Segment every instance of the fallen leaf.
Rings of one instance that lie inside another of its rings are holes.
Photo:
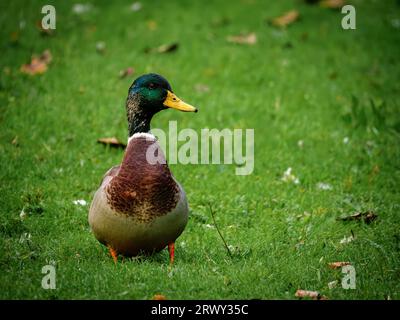
[[[147,53],[169,53],[177,50],[179,46],[179,44],[177,43],[174,43],[170,44],[165,44],[155,48],[147,48],[144,50],[146,54]]]
[[[308,297],[313,299],[314,300],[327,300],[327,297],[326,297],[322,295],[317,291],[311,291],[298,289],[295,294],[295,296],[300,298],[304,298]]]
[[[20,71],[27,74],[34,75],[38,74],[42,74],[47,71],[47,67],[50,62],[51,62],[52,58],[51,54],[49,50],[45,50],[40,56],[33,56],[30,64],[25,64],[21,66]]]
[[[39,57],[39,59],[46,63],[46,64],[50,64],[52,60],[52,56],[50,51],[48,49],[44,51]]]
[[[22,66],[21,67],[21,72],[32,75],[38,74],[42,74],[47,71],[47,65],[42,61],[36,58],[32,58],[32,60],[30,64],[26,64]]]
[[[337,269],[347,265],[349,265],[352,263],[348,262],[331,262],[333,263],[328,263],[329,268],[333,269]]]
[[[111,146],[112,147],[121,148],[125,148],[126,146],[127,145],[121,142],[116,138],[114,137],[110,137],[112,138],[101,138],[97,140],[98,143],[102,143],[102,144]]]
[[[241,44],[252,45],[256,44],[257,40],[257,37],[255,33],[253,31],[253,33],[237,35],[238,36],[229,36],[227,37],[227,41],[231,43]]]
[[[296,10],[292,10],[283,14],[283,15],[273,19],[269,22],[273,25],[277,27],[285,27],[295,22],[299,17],[300,16],[298,11]]]
[[[342,217],[337,218],[337,220],[346,221],[359,221],[363,220],[366,224],[370,224],[373,221],[378,217],[374,212],[370,211],[365,211],[367,212],[358,212],[354,214],[348,216]]]
[[[175,51],[178,49],[179,45],[178,43],[171,43],[173,44],[161,45],[161,46],[157,48],[157,52],[160,53],[167,53]]]
[[[133,74],[134,74],[135,71],[134,68],[130,67],[126,68],[125,70],[121,70],[119,73],[119,78],[122,79]]]
[[[152,299],[153,300],[167,300],[167,299],[164,295],[160,294],[155,294]]]
[[[345,5],[345,1],[343,0],[324,0],[320,2],[320,6],[323,7],[333,9],[338,9],[344,6]]]

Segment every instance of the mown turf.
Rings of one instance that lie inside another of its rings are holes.
[[[398,1],[351,1],[357,9],[357,29],[346,31],[341,28],[342,13],[295,1],[262,1],[252,0],[230,2],[222,1],[201,1],[146,1],[139,12],[130,12],[131,2],[92,1],[93,10],[81,15],[72,13],[72,2],[54,1],[57,12],[57,28],[54,36],[41,36],[34,24],[43,17],[40,12],[46,1],[14,1],[0,3],[1,42],[0,75],[0,233],[0,298],[57,299],[148,299],[158,292],[170,299],[215,299],[224,298],[293,299],[296,289],[316,290],[330,299],[398,299],[400,290],[400,231],[399,215],[400,139],[399,98],[400,7]],[[170,81],[176,93],[201,111],[197,114],[186,114],[169,110],[159,114],[153,119],[152,127],[168,129],[168,121],[177,120],[179,128],[251,128],[255,128],[255,170],[250,176],[235,176],[235,165],[171,165],[171,170],[187,191],[192,214],[185,232],[177,241],[176,262],[172,272],[168,272],[168,256],[166,251],[148,258],[126,259],[116,265],[90,232],[87,220],[88,206],[76,206],[73,201],[81,198],[89,203],[105,171],[122,160],[122,150],[106,148],[96,143],[97,138],[111,136],[126,140],[127,132],[124,104],[128,88],[135,77],[146,72],[159,72]],[[31,77],[20,73],[19,67],[46,49],[50,49],[54,59],[45,74]],[[341,289],[341,271],[328,269],[328,262],[350,261],[356,270],[356,290]],[[300,11],[301,19],[283,31],[268,25],[266,20],[294,8]],[[41,268],[50,263],[56,264],[57,290],[43,290]],[[368,210],[375,212],[379,217],[372,223],[336,221],[337,217]],[[258,41],[252,46],[227,43],[226,36],[255,31]],[[145,53],[144,49],[179,41],[178,51],[167,54]],[[208,207],[209,202],[213,205],[217,222],[234,256],[229,257],[213,224]],[[298,185],[280,180],[288,166],[301,181]],[[130,66],[135,67],[136,74],[120,80],[117,73]],[[105,41],[105,54],[96,53],[96,44]],[[332,190],[317,189],[319,181],[331,185]],[[207,85],[209,93],[195,90],[197,84]],[[355,239],[347,244],[339,243],[345,237],[351,237],[353,232]],[[339,281],[337,288],[329,289],[328,282]],[[21,209],[28,215],[20,220]],[[25,28],[19,29],[20,21],[25,21]]]

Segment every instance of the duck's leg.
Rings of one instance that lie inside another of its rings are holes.
[[[172,265],[174,261],[174,243],[170,243],[169,245],[168,243],[168,247],[170,259],[170,265]]]
[[[109,245],[108,246],[110,254],[112,257],[115,264],[117,264],[118,258],[118,254],[116,250],[114,249]]]

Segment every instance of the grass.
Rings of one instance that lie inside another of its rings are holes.
[[[57,28],[53,36],[41,36],[36,27],[44,1],[14,1],[0,4],[1,41],[0,75],[0,256],[1,299],[148,299],[159,292],[171,299],[293,299],[296,289],[316,290],[330,299],[400,299],[400,264],[399,181],[400,175],[399,62],[400,34],[395,22],[400,20],[399,1],[350,1],[357,9],[357,30],[341,29],[342,13],[295,1],[277,1],[266,4],[256,0],[228,2],[222,0],[207,4],[202,1],[168,2],[162,1],[144,2],[141,11],[130,12],[131,2],[92,1],[93,10],[81,15],[73,14],[71,2],[53,1],[57,12]],[[151,126],[168,130],[168,121],[177,120],[179,128],[255,128],[255,170],[250,176],[235,176],[235,165],[171,165],[171,170],[186,190],[192,213],[186,229],[177,242],[175,267],[168,273],[168,255],[166,251],[147,258],[126,259],[115,266],[107,252],[91,234],[87,220],[88,206],[78,206],[72,203],[79,198],[90,202],[104,172],[121,161],[123,151],[103,147],[95,142],[100,137],[115,136],[124,141],[128,135],[124,105],[128,88],[136,76],[148,72],[159,72],[170,81],[176,93],[201,111],[197,115],[170,111],[157,114]],[[19,71],[20,66],[45,49],[50,49],[54,59],[44,75],[26,76]],[[356,270],[356,290],[341,289],[341,271],[328,269],[328,262],[350,261]],[[300,11],[301,19],[282,31],[269,25],[265,21],[294,8]],[[43,290],[41,268],[50,262],[57,266],[57,290]],[[373,223],[336,221],[337,217],[367,210],[374,211],[379,217]],[[227,43],[226,36],[255,31],[258,41],[252,46]],[[179,41],[178,51],[167,54],[145,53],[143,49]],[[207,203],[212,203],[218,225],[233,253],[233,258],[228,255],[213,223]],[[281,181],[282,174],[289,166],[300,180],[298,185]],[[124,79],[118,79],[118,71],[133,66],[137,73]],[[320,190],[315,186],[320,182],[331,184],[333,190]],[[96,44],[105,41],[105,54],[96,53]],[[208,85],[210,92],[199,92],[194,89],[197,84]],[[339,242],[353,233],[356,239],[346,245]],[[340,284],[329,290],[328,283],[336,279]],[[21,209],[28,215],[20,220]],[[19,30],[20,21],[25,21],[25,27]]]

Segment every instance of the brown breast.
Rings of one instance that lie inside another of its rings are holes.
[[[107,201],[112,209],[120,214],[129,216],[141,222],[151,222],[155,217],[165,215],[176,207],[179,197],[179,188],[172,176],[165,160],[165,158],[155,139],[149,139],[147,135],[140,135],[130,140],[124,155],[123,161],[117,175],[110,182],[106,188]],[[158,159],[163,159],[163,161],[152,164],[146,159],[146,153],[149,147],[153,150],[157,148],[156,154]],[[157,151],[161,153],[158,156]]]

